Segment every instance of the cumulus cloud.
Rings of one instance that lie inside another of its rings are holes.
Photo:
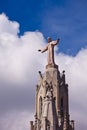
[[[86,90],[87,92],[87,78],[86,80],[87,74],[87,62],[86,57],[87,53],[87,49],[83,49],[74,57],[65,55],[61,53],[55,57],[59,60],[57,60],[59,63],[60,70],[64,69],[65,71],[66,69],[66,80],[69,85],[69,93],[70,101],[69,99],[70,105],[70,112],[71,118],[75,119],[75,123],[76,127],[77,130],[82,128],[84,125],[84,130],[86,130],[86,125],[87,107],[86,103],[87,97]]]
[[[39,56],[40,56],[37,50],[43,46],[45,42],[45,40],[43,36],[40,32],[37,31],[33,32],[27,32],[22,36],[19,37],[18,35],[19,29],[19,25],[18,23],[14,21],[10,21],[6,15],[5,14],[1,14],[0,17],[0,26],[1,30],[0,35],[0,113],[2,116],[0,119],[1,120],[1,124],[0,125],[2,130],[9,129],[21,128],[20,124],[22,120],[16,124],[10,124],[10,127],[8,127],[10,120],[17,120],[17,117],[13,115],[18,111],[20,117],[20,113],[21,113],[26,110],[26,111],[29,110],[29,113],[33,111],[34,111],[34,102],[35,96],[34,98],[35,93],[33,93],[35,90],[35,86],[37,78],[38,77],[34,75],[36,74],[37,75],[40,68],[42,68],[43,65],[42,65],[44,57],[43,54],[40,58]],[[11,118],[7,118],[9,117],[5,115],[9,115],[14,116]],[[5,121],[7,121],[6,125],[4,127],[3,123]],[[24,119],[25,121],[25,117],[24,115]],[[19,123],[19,127],[18,125]]]
[[[33,71],[30,74],[32,78],[33,72],[34,69],[36,72],[35,67],[38,66],[36,65],[41,63],[40,62],[38,59],[39,53],[38,55],[37,49],[44,45],[42,44],[45,42],[43,36],[40,32],[28,32],[26,33],[22,36],[18,37],[18,35],[14,33],[15,31],[15,26],[19,24],[17,22],[13,22],[9,21],[7,17],[3,14],[2,14],[0,18],[1,20],[0,29],[2,26],[2,34],[1,32],[0,37],[0,68],[1,78],[6,79],[10,81],[19,81],[20,83],[26,79],[29,80],[28,73],[29,75],[29,71]],[[18,32],[19,28],[18,28],[19,26],[16,27],[16,32]],[[7,28],[5,29],[3,29],[3,28]],[[10,31],[11,29],[13,31]],[[34,64],[36,63],[37,61],[37,64]],[[4,20],[4,24],[3,22]],[[10,27],[10,30],[9,29]],[[34,58],[35,57],[37,58]]]
[[[9,34],[7,33],[14,34],[15,35],[19,33],[19,26],[18,22],[14,21],[10,21],[8,17],[3,13],[4,14],[0,15],[0,34],[5,33]]]
[[[33,114],[28,111],[19,111],[21,112],[17,111],[13,111],[4,115],[0,118],[0,129],[4,130],[8,129],[6,130],[17,130],[15,129],[22,130],[29,130],[29,120],[31,119],[32,115]]]
[[[38,80],[38,71],[41,70],[44,74],[46,62],[46,53],[41,54],[36,51],[46,45],[45,44],[46,42],[43,36],[43,34],[38,31],[32,32],[25,32],[23,36],[18,36],[19,28],[19,23],[18,23],[14,21],[10,21],[8,17],[4,14],[1,14],[0,17],[0,70],[0,121],[0,129],[5,130],[5,129],[14,130],[16,129],[21,130],[23,129],[28,130],[29,128],[29,120],[33,120],[35,101],[35,84],[37,84]],[[87,112],[87,107],[86,102],[87,96],[86,92],[87,88],[86,89],[87,83],[86,76],[87,72],[87,68],[86,66],[87,62],[86,57],[87,53],[87,49],[83,49],[74,57],[62,53],[58,53],[60,54],[55,53],[55,58],[56,62],[59,66],[59,71],[65,70],[66,72],[66,80],[69,85],[70,108],[71,119],[75,119],[76,126],[76,129],[79,130],[84,126],[84,130],[86,130],[87,126],[86,122]]]

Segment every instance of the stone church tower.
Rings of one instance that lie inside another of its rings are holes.
[[[30,130],[74,130],[74,121],[72,120],[70,121],[69,113],[68,90],[68,84],[66,84],[65,76],[65,72],[64,70],[61,74],[58,68],[58,65],[55,64],[54,59],[54,45],[58,44],[59,43],[59,39],[55,41],[52,41],[51,38],[48,38],[48,45],[43,49],[38,51],[44,52],[44,51],[48,50],[48,64],[46,65],[46,69],[44,73],[42,74],[39,70],[39,81],[36,87],[36,107],[35,118],[35,122],[31,121],[30,122]]]

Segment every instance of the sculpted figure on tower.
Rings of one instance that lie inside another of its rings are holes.
[[[54,41],[52,41],[52,40],[49,36],[48,39],[48,43],[45,48],[37,50],[40,51],[42,53],[46,51],[48,51],[48,59],[47,57],[48,64],[55,64],[54,59],[54,46],[58,44],[60,39],[58,39]]]

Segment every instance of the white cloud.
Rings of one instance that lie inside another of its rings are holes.
[[[35,93],[34,94],[35,89],[34,85],[37,84],[38,72],[40,70],[45,71],[46,59],[46,53],[42,54],[37,51],[41,47],[45,46],[45,42],[46,42],[43,36],[43,34],[37,31],[33,32],[27,32],[22,36],[18,37],[19,28],[19,24],[16,22],[10,21],[5,14],[1,14],[0,17],[0,92],[5,95],[0,101],[1,101],[2,109],[2,115],[0,118],[0,125],[2,130],[9,129],[9,130],[13,130],[18,129],[18,130],[23,129],[28,130],[29,125],[27,124],[28,122],[27,121],[31,119],[30,110],[26,112],[25,107],[26,109],[28,102],[31,107],[31,103],[35,103],[30,100],[31,96],[31,94],[33,98]],[[73,57],[63,54],[64,53],[55,54],[56,62],[59,66],[59,70],[66,70],[66,80],[69,85],[70,104],[70,108],[71,118],[75,119],[79,124],[81,126],[85,125],[84,130],[86,130],[87,124],[86,126],[87,108],[86,102],[87,96],[86,92],[87,88],[87,82],[86,78],[87,72],[87,66],[86,68],[87,62],[86,58],[87,54],[87,49],[83,49],[74,57]],[[7,88],[9,97],[13,96],[12,99],[13,101],[17,95],[18,99],[17,103],[21,102],[26,106],[18,111],[20,105],[16,106],[14,111],[12,107],[11,108],[12,101],[7,103],[9,103],[9,109],[11,110],[3,112],[3,101],[5,102],[9,100],[8,96],[6,96],[7,92]],[[24,94],[22,91],[24,90],[21,90],[23,86],[25,86],[29,87],[29,97],[28,96],[28,95],[27,88]],[[4,86],[4,92],[2,92],[2,87],[3,89],[2,83],[3,83],[7,84]],[[13,87],[14,89],[15,94],[13,94],[12,88],[9,87]],[[78,130],[80,128],[77,123],[76,128]],[[25,97],[25,100],[21,100],[21,97]],[[8,98],[8,100],[4,100],[3,98]],[[16,90],[18,90],[18,93],[16,93]],[[25,103],[21,101],[26,101],[26,103]]]
[[[70,112],[71,118],[75,119],[75,125],[77,130],[84,125],[84,130],[86,130],[86,127],[85,126],[87,126],[86,120],[87,114],[86,115],[87,111],[87,107],[86,103],[87,97],[86,90],[87,92],[87,59],[86,61],[87,57],[87,49],[83,49],[74,57],[73,57],[62,54],[57,55],[56,59],[59,64],[60,71],[61,70],[66,70],[66,80],[69,86],[69,93],[70,101],[69,99],[70,103]]]
[[[19,24],[15,21],[10,21],[7,16],[3,13],[4,14],[0,15],[0,34],[5,33],[10,33],[11,35],[11,33],[15,35],[18,33],[19,33]]]
[[[12,22],[8,20],[6,16],[3,13],[0,17],[1,21],[5,21],[0,24],[0,28],[3,27],[5,31],[2,30],[1,34],[0,35],[0,67],[1,79],[9,81],[16,81],[20,82],[20,83],[26,79],[26,80],[30,80],[29,79],[28,75],[31,70],[30,77],[34,76],[33,75],[33,71],[37,71],[35,69],[37,65],[38,64],[40,64],[40,57],[38,61],[39,54],[37,50],[41,47],[41,44],[43,47],[44,41],[45,43],[43,36],[40,32],[28,32],[23,35],[24,36],[19,37],[15,34],[14,33],[15,29],[14,29],[16,22]],[[10,31],[6,28],[11,28],[9,29],[13,30],[10,35]],[[16,32],[18,32],[18,27],[17,25]],[[37,61],[37,64],[36,63]]]
[[[28,111],[22,111],[18,110],[20,111],[12,111],[6,114],[2,117],[0,119],[0,129],[4,130],[8,129],[6,130],[29,130],[30,120],[32,117],[33,119],[32,115],[33,114]]]

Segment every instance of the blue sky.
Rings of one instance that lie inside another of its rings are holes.
[[[49,36],[55,39],[59,36],[61,40],[61,44],[59,46],[59,51],[63,52],[70,55],[76,55],[81,48],[86,48],[87,46],[87,18],[86,14],[87,10],[87,1],[85,0],[43,0],[44,1],[38,0],[0,0],[0,13],[4,12],[9,18],[11,20],[19,22],[20,26],[20,35],[23,35],[24,32],[29,31],[33,31],[38,30],[43,33],[44,37],[46,38]]]
[[[29,130],[29,120],[32,120],[32,116],[34,115],[35,99],[35,87],[38,82],[38,69],[44,73],[44,69],[47,62],[46,53],[42,54],[37,51],[40,48],[45,46],[47,37],[50,36],[54,40],[58,38],[61,39],[57,49],[58,53],[55,53],[55,63],[59,65],[60,74],[64,69],[66,72],[66,81],[69,85],[69,91],[70,119],[75,119],[75,126],[76,130],[87,130],[87,105],[85,101],[87,100],[87,1],[85,0],[26,0],[0,0],[0,130]]]

